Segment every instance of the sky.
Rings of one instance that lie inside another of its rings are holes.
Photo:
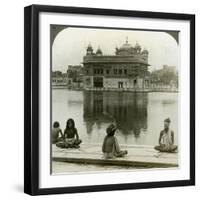
[[[91,43],[95,53],[98,47],[100,47],[104,55],[115,55],[115,48],[122,46],[126,42],[126,38],[128,38],[128,43],[134,46],[138,42],[141,46],[142,50],[144,48],[149,51],[149,57],[148,61],[151,66],[149,66],[149,71],[157,69],[161,69],[163,65],[176,66],[178,69],[178,52],[179,48],[174,38],[168,34],[164,32],[145,31],[108,29],[82,28],[73,28],[67,28],[61,31],[56,37],[53,43],[52,50],[52,65],[53,71],[58,70],[64,72],[66,72],[68,65],[79,65],[83,62],[83,57],[86,53],[86,49],[89,43]]]

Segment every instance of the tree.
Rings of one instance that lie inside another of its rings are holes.
[[[178,72],[174,70],[171,70],[169,67],[169,69],[153,70],[155,71],[151,72],[150,79],[152,83],[164,85],[171,85],[172,83],[176,84],[177,87],[178,85]]]

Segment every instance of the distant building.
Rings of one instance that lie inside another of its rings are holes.
[[[115,55],[104,55],[100,47],[97,49],[96,53],[94,52],[91,44],[88,45],[87,49],[86,54],[83,58],[84,74],[83,82],[86,89],[99,88],[108,88],[106,89],[112,88],[127,89],[146,88],[149,86],[148,57],[148,51],[145,49],[142,50],[140,45],[137,42],[134,47],[126,40],[125,44],[123,44],[120,48],[116,48]]]
[[[176,68],[176,66],[173,66],[163,65],[163,68],[161,69],[155,70],[151,72],[150,78],[151,86],[154,87],[171,88],[178,88],[178,72]]]
[[[82,88],[83,86],[83,67],[80,65],[70,65],[68,66],[67,75],[68,83],[68,87],[77,88]]]
[[[67,86],[67,74],[65,73],[60,72],[62,71],[53,71],[52,74],[52,86]]]
[[[165,73],[166,71],[176,73],[177,69],[176,71],[176,66],[173,66],[163,65],[163,69],[162,69]]]
[[[73,82],[82,82],[83,80],[83,67],[80,65],[69,65],[68,67],[67,74],[68,78],[71,78]]]

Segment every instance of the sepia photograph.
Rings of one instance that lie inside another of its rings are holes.
[[[57,174],[111,172],[133,170],[157,170],[169,168],[179,168],[180,133],[179,128],[179,76],[180,72],[179,41],[179,31],[138,29],[126,29],[70,26],[50,24],[50,42],[51,76],[50,80],[51,94],[51,137],[51,174]]]
[[[106,9],[32,5],[25,9],[25,94],[24,108],[25,112],[24,147],[24,178],[25,192],[32,195],[69,193],[154,188],[194,185],[195,181],[195,41],[195,16],[188,14],[163,13],[140,11]]]

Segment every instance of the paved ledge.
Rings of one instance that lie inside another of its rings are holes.
[[[133,88],[127,89],[129,88],[125,89],[127,88],[84,88],[84,90],[89,91],[107,91],[122,92],[136,92],[140,93],[140,92],[144,93],[147,92],[145,93],[159,92],[174,93],[178,93],[178,89],[161,88]]]
[[[103,158],[103,155],[101,151],[101,146],[97,144],[92,145],[86,144],[82,144],[80,148],[81,149],[63,149],[59,148],[54,145],[52,145],[52,155],[53,161],[66,162],[76,163],[93,164],[122,166],[126,166],[138,168],[161,168],[174,167],[178,167],[178,153],[161,153],[156,151],[153,147],[149,146],[131,146],[129,145],[125,146],[121,146],[123,150],[124,149],[128,150],[128,155],[124,157],[120,158],[108,159]]]
[[[162,92],[169,93],[178,93],[179,91],[179,90],[175,88],[176,89],[164,88],[134,88],[130,89],[122,88],[70,88],[66,86],[59,85],[57,86],[53,85],[52,88],[56,90],[57,89],[64,89],[74,91],[104,91],[109,92],[107,91],[122,92],[130,92],[147,93],[160,92],[164,93]]]

